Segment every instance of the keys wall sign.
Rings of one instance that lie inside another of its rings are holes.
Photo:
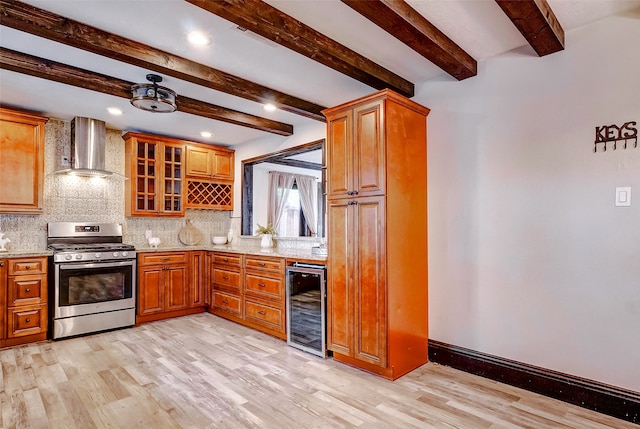
[[[624,142],[623,148],[627,150],[627,143],[633,143],[634,148],[638,148],[638,136],[637,121],[629,121],[619,126],[617,125],[607,125],[595,127],[594,153],[598,151],[598,144],[602,144],[602,150],[603,152],[607,150],[607,144],[612,143],[613,150],[616,150],[619,140]]]

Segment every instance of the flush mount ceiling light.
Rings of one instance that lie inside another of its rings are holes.
[[[155,74],[147,74],[145,78],[153,84],[137,84],[132,86],[132,95],[131,104],[140,109],[153,112],[168,113],[173,112],[177,109],[176,102],[176,92],[165,87],[158,86],[158,82],[162,82],[162,77]]]
[[[205,46],[210,44],[211,42],[210,38],[205,34],[201,32],[195,31],[191,31],[193,32],[188,33],[187,38],[190,43],[197,46]]]

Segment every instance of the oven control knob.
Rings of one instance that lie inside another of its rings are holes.
[[[123,257],[125,257],[129,254],[128,253],[127,251],[123,251],[122,254]]]
[[[72,259],[72,255],[68,254],[70,255],[65,255],[64,259],[66,260],[70,260]]]
[[[95,258],[100,258],[101,257],[101,253],[95,253]]]
[[[77,254],[76,253],[75,258],[79,260],[82,259],[82,254]]]
[[[119,253],[117,252],[113,252],[113,257],[118,257],[119,255]]]

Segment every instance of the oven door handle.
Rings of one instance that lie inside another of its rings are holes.
[[[101,263],[95,263],[73,264],[58,264],[60,270],[82,269],[87,268],[98,268],[113,267],[130,266],[134,266],[135,260],[131,260],[121,261],[117,261]]]

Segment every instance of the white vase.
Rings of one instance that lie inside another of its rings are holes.
[[[261,243],[261,247],[266,248],[273,247],[273,236],[270,234],[263,234],[262,236]]]

